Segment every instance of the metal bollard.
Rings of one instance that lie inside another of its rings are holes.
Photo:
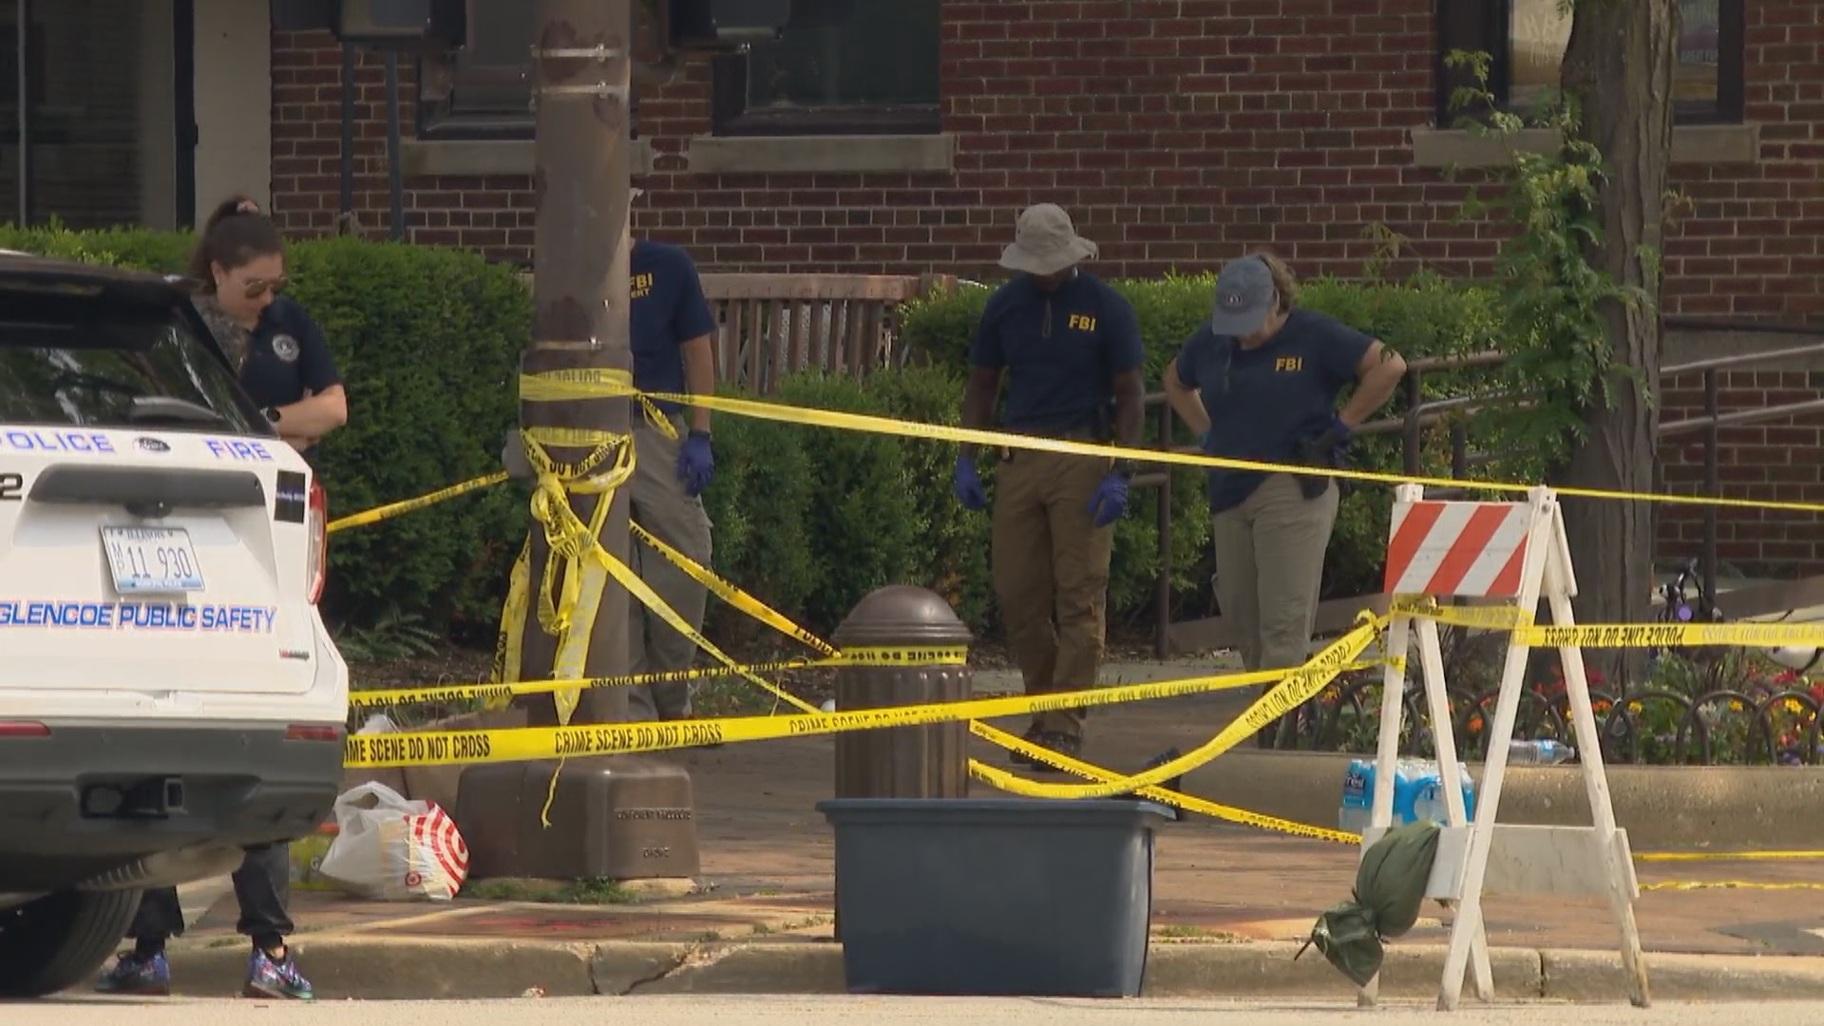
[[[967,723],[957,722],[926,726],[849,732],[836,736],[835,796],[839,798],[959,798],[968,795],[967,750],[969,736]],[[858,603],[831,638],[838,648],[967,646],[974,638],[942,597],[924,588],[892,585],[872,592]],[[836,709],[849,710],[959,701],[971,698],[972,675],[968,666],[847,666],[836,670]]]

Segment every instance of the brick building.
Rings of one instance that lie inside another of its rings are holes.
[[[1448,127],[1446,49],[1491,52],[1496,90],[1521,105],[1554,80],[1568,29],[1551,0],[803,0],[820,18],[744,55],[690,59],[637,97],[638,231],[689,246],[706,270],[948,272],[988,279],[1019,207],[1042,199],[1063,203],[1101,247],[1104,274],[1145,275],[1210,268],[1252,246],[1273,245],[1303,274],[1357,274],[1392,236],[1402,240],[1395,274],[1422,264],[1454,276],[1485,273],[1501,242],[1501,226],[1454,219],[1468,189],[1445,172],[1501,158],[1487,143]],[[1824,0],[1679,0],[1686,24],[1680,42],[1673,180],[1691,201],[1667,240],[1666,312],[1677,316],[1824,326]],[[333,231],[340,210],[342,49],[327,32],[259,31],[260,4],[239,0],[147,0],[176,23],[174,118],[142,99],[136,137],[142,144],[176,125],[176,202],[141,203],[148,223],[178,222],[232,188],[267,194],[279,221],[295,234]],[[470,45],[455,56],[400,62],[404,233],[414,241],[473,247],[497,259],[527,261],[532,248],[529,56],[532,5],[524,0],[467,0]],[[1724,461],[1732,492],[1824,500],[1816,421],[1728,428]],[[389,229],[383,64],[366,52],[353,72],[353,209],[364,232]],[[1810,517],[1770,526],[1731,512],[1725,559],[1824,570],[1824,534]],[[1814,360],[1725,374],[1725,409],[1816,396]],[[1671,339],[1667,360],[1796,344],[1771,335],[1681,330]],[[1666,445],[1668,483],[1688,489],[1695,469],[1689,438]],[[1665,417],[1689,415],[1697,379],[1668,381]],[[1688,551],[1686,516],[1665,518],[1671,551]],[[0,0],[0,36],[19,18],[16,0]],[[28,4],[32,20],[55,19],[67,5]]]
[[[1452,216],[1467,191],[1443,172],[1498,156],[1440,116],[1451,84],[1439,64],[1445,46],[1495,52],[1497,86],[1518,104],[1553,79],[1567,29],[1552,0],[906,0],[853,5],[847,25],[803,30],[745,57],[690,60],[672,82],[640,96],[641,231],[690,246],[705,265],[726,270],[921,271],[935,267],[986,276],[1019,207],[1042,198],[1064,204],[1101,246],[1110,273],[1136,276],[1212,266],[1250,245],[1275,245],[1305,273],[1358,273],[1382,226],[1410,241],[1410,255],[1450,274],[1475,274],[1498,249],[1499,227],[1456,224]],[[1668,312],[1820,320],[1824,304],[1824,4],[1814,0],[1684,0],[1674,181],[1693,203],[1669,242]],[[530,122],[522,71],[530,38],[530,4],[469,0],[490,42],[473,54],[408,70],[405,162],[410,237],[469,246],[507,260],[530,258]],[[275,32],[272,50],[272,185],[274,206],[292,230],[329,230],[337,210],[339,54],[328,34]],[[361,72],[359,206],[369,227],[385,223],[384,137],[378,59],[366,58]]]

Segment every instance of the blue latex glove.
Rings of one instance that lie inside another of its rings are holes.
[[[1298,447],[1300,459],[1308,466],[1339,466],[1343,463],[1353,432],[1339,417],[1333,415],[1330,426],[1320,434],[1301,440]]]
[[[1125,514],[1128,503],[1128,479],[1120,473],[1110,472],[1099,484],[1089,504],[1089,511],[1095,527],[1102,528],[1114,523]]]
[[[985,509],[989,503],[973,457],[960,456],[957,461],[953,475],[953,490],[958,501],[967,509],[979,511]]]
[[[710,433],[692,430],[679,450],[676,471],[679,480],[684,486],[687,495],[694,498],[699,496],[710,484],[714,474],[714,461]]]

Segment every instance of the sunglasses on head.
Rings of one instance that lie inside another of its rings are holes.
[[[281,276],[273,280],[262,279],[250,279],[244,287],[244,294],[247,299],[256,299],[270,290],[275,296],[282,292],[289,284],[288,276]]]

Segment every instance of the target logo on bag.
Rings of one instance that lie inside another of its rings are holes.
[[[421,868],[437,881],[443,897],[454,897],[466,879],[469,863],[469,852],[452,818],[437,804],[429,803],[430,812],[410,817],[415,876]],[[408,879],[408,885],[416,888],[421,884]],[[428,863],[421,867],[417,864],[421,859]]]

